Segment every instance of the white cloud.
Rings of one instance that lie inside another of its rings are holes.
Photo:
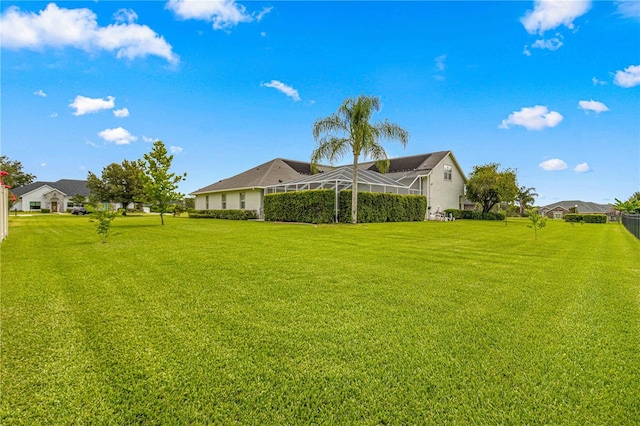
[[[110,109],[114,108],[115,104],[115,98],[112,96],[107,96],[106,100],[99,98],[90,98],[79,95],[74,99],[74,101],[68,105],[77,110],[71,114],[78,116],[83,115],[89,113],[95,113],[101,110]]]
[[[145,136],[143,134],[142,139],[143,141],[149,143],[153,143],[159,140],[160,139],[156,138]]]
[[[503,120],[498,127],[503,129],[507,129],[511,126],[515,125],[522,126],[529,130],[540,130],[546,127],[555,127],[563,120],[563,116],[559,113],[555,111],[549,111],[546,106],[537,105],[533,107],[524,107],[519,111],[515,111],[509,115],[507,119]]]
[[[640,19],[640,2],[637,0],[624,0],[620,1],[616,1],[616,3],[618,14],[622,15],[623,17],[630,18]]]
[[[564,44],[561,40],[562,36],[558,34],[555,38],[547,39],[540,39],[535,41],[531,46],[533,48],[549,50],[554,51],[559,49]]]
[[[47,163],[44,163],[44,162],[40,164],[40,167],[46,167],[47,165]]]
[[[46,97],[48,95],[41,89],[33,93],[34,95],[42,97]]]
[[[534,10],[530,10],[520,19],[528,33],[533,34],[537,33],[542,34],[546,31],[556,28],[561,25],[565,25],[569,30],[574,28],[573,21],[587,12],[591,6],[591,0],[534,0]]]
[[[547,171],[555,171],[564,170],[568,167],[567,165],[563,160],[553,158],[555,159],[550,159],[543,162],[539,164],[540,165],[538,166]]]
[[[266,31],[265,33],[264,31],[260,33],[261,37],[267,37]]]
[[[115,21],[121,23],[131,23],[135,22],[138,18],[138,16],[134,10],[130,9],[126,9],[122,8],[117,11],[113,16]]]
[[[169,0],[165,8],[172,10],[176,16],[182,19],[193,19],[211,22],[214,30],[227,30],[243,22],[259,21],[273,9],[271,7],[263,8],[260,12],[251,14],[247,12],[246,8],[233,0],[211,0],[207,1],[199,0]]]
[[[447,57],[446,53],[435,58],[435,64],[434,69],[439,72],[443,72],[446,68],[446,66],[445,62],[447,58]]]
[[[121,118],[129,116],[129,111],[125,106],[125,108],[114,110],[113,113],[115,117]]]
[[[183,148],[178,146],[170,146],[170,152],[174,154],[179,153],[181,153],[183,150]]]
[[[261,83],[261,87],[266,87],[273,88],[283,93],[287,96],[292,98],[296,102],[300,101],[301,99],[297,90],[292,87],[285,84],[281,82],[276,80],[272,80],[271,82],[267,83]]]
[[[49,115],[51,116],[48,117],[52,118],[56,118],[58,117],[58,113],[56,112],[53,113]]]
[[[98,133],[99,136],[106,141],[115,143],[117,145],[125,145],[137,140],[137,137],[131,135],[129,131],[121,127],[117,127],[119,128],[106,129]]]
[[[60,8],[53,2],[38,13],[23,12],[16,6],[9,7],[0,18],[0,29],[3,48],[41,50],[45,47],[61,48],[72,47],[89,52],[104,50],[115,52],[117,57],[131,59],[152,55],[161,57],[172,63],[178,62],[178,57],[172,51],[172,47],[160,36],[147,26],[132,23],[136,17],[135,12],[122,9],[116,14],[117,23],[103,27],[99,26],[94,12],[85,8],[72,9]]]
[[[575,166],[573,170],[578,173],[585,173],[591,170],[588,164],[589,163],[583,162],[585,163],[581,163]]]
[[[525,45],[523,49],[523,54],[527,56],[531,56],[531,51],[529,50],[529,46],[527,45]]]
[[[594,86],[601,85],[605,85],[608,84],[604,81],[599,80],[598,78],[594,76],[592,79],[592,82]]]
[[[633,65],[626,68],[622,71],[618,70],[615,74],[614,81],[615,84],[621,87],[628,88],[636,86],[640,84],[640,65]]]
[[[609,111],[609,109],[604,103],[597,101],[592,100],[588,101],[583,100],[579,101],[579,108],[585,111],[585,112],[592,111],[596,113],[597,114],[601,112],[608,111]]]

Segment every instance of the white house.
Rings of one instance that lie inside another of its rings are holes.
[[[265,193],[326,188],[332,188],[338,190],[351,189],[351,182],[347,177],[340,180],[334,177],[341,170],[351,166],[336,167],[323,165],[318,166],[319,173],[314,175],[311,170],[310,163],[277,158],[231,177],[197,190],[191,193],[195,198],[195,210],[214,210],[235,209],[256,211],[259,217],[263,217],[263,202]],[[390,159],[390,166],[387,173],[381,175],[374,162],[365,162],[358,165],[366,173],[359,173],[358,191],[389,192],[409,194],[423,194],[427,199],[427,217],[450,208],[463,209],[466,178],[451,150]]]
[[[31,184],[11,189],[17,198],[17,202],[12,206],[11,210],[24,211],[39,211],[43,209],[50,209],[51,212],[65,212],[68,208],[73,207],[73,203],[69,200],[76,195],[83,195],[86,199],[89,195],[89,191],[84,180],[78,180],[62,179],[55,182],[35,182]]]

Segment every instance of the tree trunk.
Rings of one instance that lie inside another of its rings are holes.
[[[353,172],[352,191],[352,224],[357,224],[357,205],[358,193],[357,189],[358,185],[357,186],[358,170],[358,161],[359,155],[354,152]]]
[[[161,224],[164,225],[163,213],[161,211],[160,215],[161,219]]]

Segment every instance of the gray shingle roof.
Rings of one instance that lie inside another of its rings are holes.
[[[561,201],[554,203],[541,207],[541,211],[549,211],[555,208],[560,207],[566,210],[568,210],[573,207],[577,206],[578,213],[609,213],[613,206],[610,204],[600,204],[592,202],[586,202],[578,200],[570,200],[566,201]]]
[[[289,181],[300,178],[302,176],[311,175],[310,163],[277,158],[255,167],[239,174],[194,191],[192,194],[214,192],[234,189],[255,188],[263,188],[267,186]],[[319,166],[319,170],[329,170],[330,168],[326,166]]]
[[[35,182],[31,184],[19,187],[10,190],[18,197],[20,197],[45,185],[47,185],[54,189],[56,189],[70,197],[79,194],[88,197],[90,192],[86,185],[88,181],[84,180],[80,180],[62,179],[55,182]]]

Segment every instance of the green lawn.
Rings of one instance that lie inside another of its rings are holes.
[[[620,225],[573,225],[552,220],[535,238],[526,221],[494,222],[471,221],[323,226],[167,218],[163,228],[158,216],[116,218],[107,244],[102,244],[88,217],[40,215],[10,218],[10,235],[1,246],[1,319],[0,424],[343,424],[640,424],[640,243]]]

